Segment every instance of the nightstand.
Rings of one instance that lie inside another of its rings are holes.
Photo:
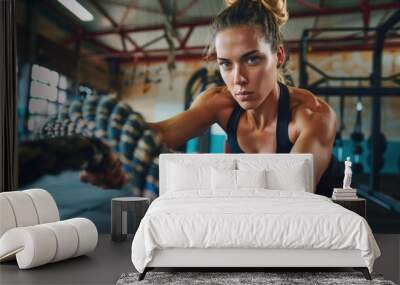
[[[137,197],[121,197],[117,198],[113,198],[111,202],[111,237],[113,241],[122,241],[126,240],[128,232],[128,212],[132,212],[135,221],[130,221],[130,223],[133,223],[133,234],[135,234],[141,220],[145,214],[149,206],[150,202],[149,198]]]
[[[338,204],[345,208],[346,208],[358,214],[364,218],[366,219],[366,200],[363,198],[359,198],[355,199],[347,199],[349,200],[342,199],[338,200],[334,199],[331,199],[333,202]]]

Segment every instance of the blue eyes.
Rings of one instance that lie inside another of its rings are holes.
[[[227,62],[220,62],[219,65],[221,68],[225,69],[229,68],[229,67],[231,64]]]
[[[260,58],[259,58],[255,56],[253,57],[251,57],[247,58],[246,62],[250,65],[254,65],[260,62]]]
[[[260,57],[256,56],[251,56],[246,58],[245,57],[244,61],[247,65],[252,66],[257,65],[261,61]],[[231,62],[225,61],[221,61],[220,60],[219,65],[222,69],[226,70],[230,68],[231,68],[232,64]]]

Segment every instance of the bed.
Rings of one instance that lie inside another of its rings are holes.
[[[322,196],[314,194],[313,167],[313,159],[311,154],[161,154],[160,159],[160,197],[154,200],[140,224],[132,243],[132,262],[140,274],[139,279],[143,279],[147,271],[160,267],[235,267],[239,268],[270,267],[351,267],[362,271],[365,277],[370,280],[374,261],[381,254],[369,226],[365,219]]]

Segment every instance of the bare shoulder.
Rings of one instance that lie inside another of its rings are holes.
[[[197,96],[189,109],[179,113],[174,116],[160,122],[148,123],[149,127],[160,134],[164,143],[174,150],[179,147],[188,140],[192,138],[200,135],[209,128],[212,124],[216,123],[221,124],[220,119],[222,113],[226,112],[233,104],[228,96],[229,92],[227,93],[220,87],[206,89],[205,91]]]
[[[289,89],[291,96],[291,103],[292,117],[299,134],[303,132],[310,132],[324,140],[332,140],[336,133],[336,115],[334,111],[326,101],[316,96],[307,90],[298,88],[291,87]]]
[[[209,104],[213,106],[209,106],[207,107],[212,107],[214,106],[218,108],[226,106],[229,106],[234,104],[234,100],[227,90],[228,89],[224,86],[219,86],[215,87],[212,87],[204,91],[196,97],[191,106],[191,108],[194,107],[205,104]]]
[[[189,109],[196,108],[200,108],[210,114],[211,112],[215,117],[216,121],[222,128],[226,130],[227,124],[229,117],[235,106],[235,101],[225,86],[221,86],[217,87],[213,87],[206,90],[198,96],[196,98]]]

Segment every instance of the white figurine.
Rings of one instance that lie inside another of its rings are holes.
[[[351,165],[352,167],[352,162],[350,161],[350,157],[347,157],[347,160],[344,162],[345,164],[344,178],[343,183],[343,189],[352,189],[351,186],[352,172]]]

